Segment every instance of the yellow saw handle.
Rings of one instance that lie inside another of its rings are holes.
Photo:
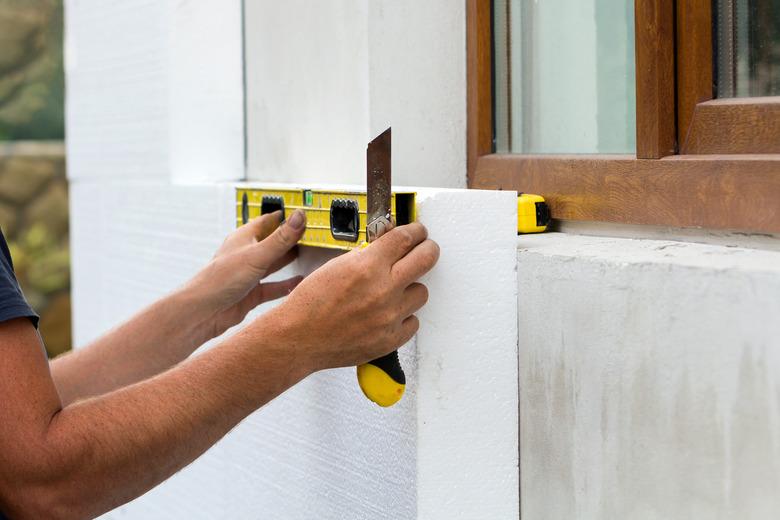
[[[401,399],[405,391],[405,374],[400,364],[397,350],[389,354],[357,367],[357,377],[359,385],[365,396],[374,403],[382,407],[390,407]],[[360,245],[361,249],[367,248],[370,243],[366,242]]]
[[[360,387],[366,397],[381,407],[390,407],[401,399],[405,390],[405,375],[400,364],[397,350],[387,355],[357,367],[357,376]]]

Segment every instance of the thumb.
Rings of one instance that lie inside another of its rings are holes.
[[[294,247],[301,238],[306,229],[306,220],[305,213],[301,210],[296,210],[288,219],[271,234],[259,242],[251,246],[249,249],[251,257],[250,260],[251,264],[259,270],[265,271],[278,260]]]

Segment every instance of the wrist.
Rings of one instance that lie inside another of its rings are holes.
[[[172,319],[182,334],[186,335],[196,348],[214,337],[213,324],[213,315],[196,292],[187,285],[170,294],[158,303],[169,309],[173,309],[175,314]]]
[[[263,364],[270,358],[277,361],[285,367],[294,384],[318,370],[304,342],[305,336],[301,327],[287,312],[286,306],[282,304],[270,310],[247,326],[242,332],[246,334],[251,344],[261,345],[261,349],[254,349]]]

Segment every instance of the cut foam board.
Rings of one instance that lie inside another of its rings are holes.
[[[418,314],[422,327],[415,341],[401,349],[401,361],[409,378],[405,399],[390,409],[377,408],[361,394],[352,368],[326,371],[311,376],[244,421],[198,461],[146,495],[110,514],[106,518],[186,517],[191,518],[350,518],[427,519],[518,518],[517,382],[515,196],[512,192],[418,189],[418,216],[441,247],[440,264],[423,280],[430,289],[430,303]],[[178,186],[161,183],[73,184],[74,295],[76,340],[81,345],[148,303],[176,287],[205,264],[236,220],[233,185]],[[304,247],[300,259],[275,277],[309,272],[339,253]]]

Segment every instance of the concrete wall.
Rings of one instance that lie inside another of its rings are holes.
[[[777,518],[780,508],[780,320],[780,252],[682,242],[551,234],[518,240],[521,487],[523,518]]]

